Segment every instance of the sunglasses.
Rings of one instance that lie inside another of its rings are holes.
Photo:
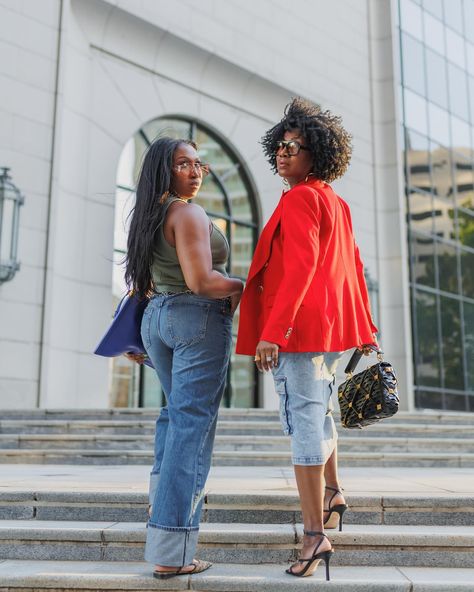
[[[289,140],[287,141],[281,140],[276,143],[275,153],[278,153],[280,150],[285,149],[289,156],[293,156],[297,155],[301,150],[305,150],[309,151],[310,149],[308,147],[301,145],[298,141],[294,140]]]

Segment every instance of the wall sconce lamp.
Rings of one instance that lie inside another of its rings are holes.
[[[17,257],[19,226],[19,216],[20,208],[24,202],[24,197],[16,186],[12,182],[8,172],[10,168],[0,167],[1,172],[0,175],[0,284],[12,279],[20,267]]]

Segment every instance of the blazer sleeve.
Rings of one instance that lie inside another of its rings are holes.
[[[310,285],[316,270],[319,254],[320,211],[317,194],[312,190],[306,187],[301,187],[287,195],[283,202],[280,225],[282,241],[283,276],[275,296],[272,309],[259,339],[285,346],[293,329],[294,320],[304,297]]]

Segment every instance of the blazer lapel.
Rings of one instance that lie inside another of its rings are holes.
[[[260,271],[269,258],[272,240],[281,218],[282,201],[281,199],[272,215],[265,226],[259,238],[249,271],[247,279],[247,284]]]

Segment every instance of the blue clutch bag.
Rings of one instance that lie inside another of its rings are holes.
[[[147,298],[143,299],[139,299],[129,291],[121,300],[115,312],[111,325],[96,348],[94,353],[101,356],[112,357],[123,355],[125,353],[131,353],[144,354],[146,356],[144,363],[153,369],[153,365],[146,353],[141,336],[141,324],[144,311],[149,301]]]

